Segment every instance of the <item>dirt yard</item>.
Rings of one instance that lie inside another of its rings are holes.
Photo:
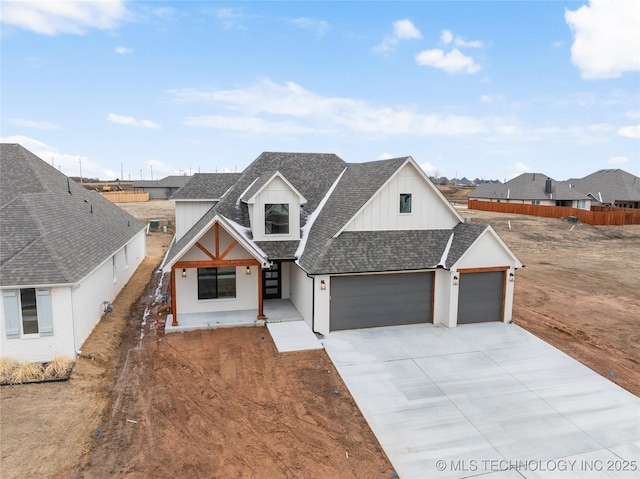
[[[148,258],[114,303],[114,311],[100,323],[83,348],[69,382],[1,387],[1,478],[108,478],[293,477],[392,477],[393,470],[324,351],[278,354],[266,328],[247,328],[164,335],[162,295],[168,284],[155,270],[165,252],[172,235],[161,230],[148,236]],[[463,216],[492,224],[527,267],[517,272],[514,321],[634,393],[640,396],[640,271],[635,264],[640,256],[640,227],[592,227],[538,218],[461,210]],[[164,200],[121,206],[146,222],[154,218],[166,226],[173,217],[172,206]]]

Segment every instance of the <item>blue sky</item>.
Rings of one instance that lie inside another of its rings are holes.
[[[1,36],[0,135],[3,142],[19,142],[69,175],[101,178],[152,179],[172,174],[242,170],[263,151],[334,152],[350,163],[411,155],[430,175],[507,179],[527,171],[545,173],[559,180],[583,176],[602,168],[621,168],[640,176],[640,2],[635,0],[533,1],[312,2],[112,1],[1,1],[0,6]]]

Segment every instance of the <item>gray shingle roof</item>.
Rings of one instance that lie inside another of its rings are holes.
[[[172,188],[180,188],[187,184],[192,178],[192,176],[178,175],[172,175],[159,180],[151,181],[143,181],[141,180],[133,181],[133,187],[136,188],[164,187],[165,188],[169,187]]]
[[[353,232],[345,231],[335,238],[336,234],[410,157],[405,157],[365,163],[347,164],[334,155],[278,153],[264,153],[250,165],[222,201],[214,206],[171,248],[167,258],[168,263],[218,214],[245,227],[249,226],[247,207],[240,197],[247,199],[249,190],[256,190],[261,186],[254,186],[278,171],[293,184],[309,201],[302,210],[303,225],[327,194],[331,187],[335,186],[308,232],[302,257],[298,259],[301,266],[310,274],[324,274],[432,269],[438,266],[453,235],[444,267],[452,266],[488,226],[477,223],[460,223],[451,229]],[[294,259],[300,241],[260,241],[255,244],[272,260]]]
[[[476,188],[469,196],[469,198],[503,199],[520,200],[577,200],[588,199],[586,195],[574,188],[570,188],[566,182],[560,182],[552,179],[546,175],[538,173],[525,173],[502,184],[497,184],[487,183],[479,185]],[[546,180],[549,178],[552,182],[551,196],[545,192]]]
[[[346,170],[312,226],[302,256],[299,260],[300,265],[308,272],[312,273],[316,271],[316,266],[327,253],[328,242],[366,202],[389,178],[399,167],[407,161],[407,157],[364,163],[349,164]]]
[[[198,173],[193,176],[191,180],[172,195],[171,199],[185,200],[194,199],[220,199],[224,194],[240,177],[242,173]]]
[[[65,176],[56,169],[18,144],[0,144],[0,286],[77,283],[121,248],[146,226],[123,210],[94,191],[87,190]]]
[[[618,201],[640,201],[640,178],[621,169],[603,169],[586,176],[581,179],[574,179],[567,181],[576,187],[575,189],[586,195],[591,195],[595,200],[604,204],[612,204]]]

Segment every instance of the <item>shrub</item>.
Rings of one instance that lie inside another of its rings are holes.
[[[19,362],[11,358],[5,357],[0,357],[0,382],[2,383],[9,382],[12,372],[19,366]]]
[[[21,384],[21,383],[37,381],[44,379],[44,369],[42,365],[38,363],[22,362],[18,367],[14,369],[9,379],[11,383]]]
[[[61,379],[65,377],[74,364],[73,360],[65,356],[59,356],[61,357],[56,357],[47,365],[45,369],[44,374],[45,379]]]

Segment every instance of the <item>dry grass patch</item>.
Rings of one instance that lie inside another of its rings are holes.
[[[65,356],[55,357],[50,363],[48,363],[44,371],[45,379],[50,380],[61,379],[67,377],[71,370],[74,364],[73,360]]]
[[[0,357],[0,383],[8,383],[11,376],[14,370],[18,368],[20,364],[19,362],[11,358],[4,357]]]
[[[19,366],[13,370],[9,378],[9,382],[15,384],[22,384],[28,382],[41,381],[44,377],[44,367],[39,363],[24,362],[19,364]]]

